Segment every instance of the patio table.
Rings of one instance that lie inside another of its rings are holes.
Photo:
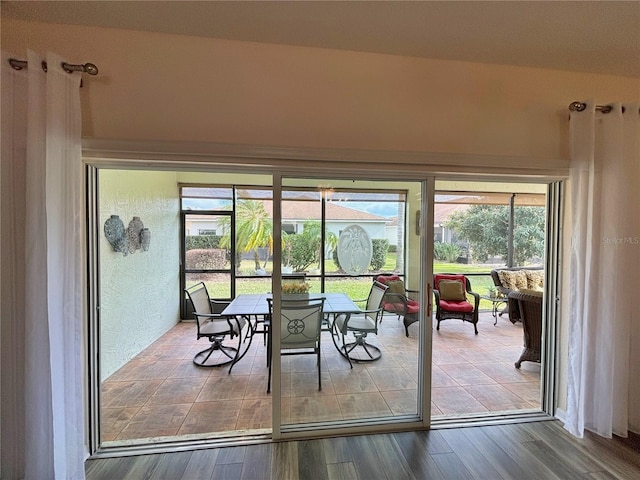
[[[494,319],[494,326],[497,325],[498,317],[499,313],[498,312],[500,304],[505,304],[508,302],[508,298],[504,297],[492,297],[489,295],[480,295],[480,298],[492,302],[492,315]]]
[[[240,294],[220,313],[225,316],[238,316],[269,315],[269,308],[267,298],[272,298],[272,294]],[[326,293],[322,294],[308,294],[309,300],[324,298],[325,299],[323,311],[326,315],[334,315],[342,313],[358,313],[362,310],[344,293]]]
[[[244,316],[248,318],[262,316],[267,317],[270,313],[267,299],[272,298],[272,294],[239,294],[220,314],[224,316]],[[335,293],[313,294],[308,295],[309,300],[325,298],[323,312],[325,316],[334,316],[345,313],[347,314],[360,313],[361,309],[344,293]],[[268,336],[270,333],[270,326],[268,321],[265,321],[265,326]],[[270,360],[269,350],[267,353],[267,365]],[[270,347],[270,338],[268,344]]]

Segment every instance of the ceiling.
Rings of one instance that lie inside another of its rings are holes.
[[[408,56],[534,67],[640,77],[640,0],[627,1],[412,1],[62,1],[1,1],[2,17],[46,22],[108,27],[248,41],[349,50]]]

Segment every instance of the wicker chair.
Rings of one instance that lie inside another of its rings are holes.
[[[519,266],[515,267],[504,267],[493,269],[490,273],[495,287],[500,294],[507,299],[507,304],[499,316],[501,316],[507,313],[510,321],[514,323],[521,321],[520,314],[518,307],[518,302],[514,300],[509,302],[508,298],[510,293],[517,290],[513,290],[504,286],[500,278],[500,272],[503,271],[545,271],[540,267],[524,267]]]
[[[419,321],[420,304],[415,298],[419,295],[419,291],[406,289],[403,281],[398,275],[390,274],[380,274],[373,280],[389,287],[383,298],[383,313],[388,312],[397,316],[398,320],[402,317],[405,330],[406,336],[409,337],[408,327],[413,323]]]
[[[522,361],[528,361],[540,363],[541,359],[542,325],[542,311],[543,299],[542,294],[519,292],[511,292],[509,295],[510,302],[517,302],[519,312],[523,327],[524,347],[521,356],[515,364],[515,368],[520,368]]]
[[[453,274],[435,274],[433,292],[435,299],[437,325],[436,330],[440,330],[440,322],[447,319],[459,319],[473,324],[475,334],[478,335],[477,325],[479,317],[479,294],[472,291],[469,279],[463,275]],[[463,291],[465,299],[455,301],[443,299],[440,290],[440,281],[456,281],[461,282],[464,287]],[[467,299],[473,298],[473,305]]]

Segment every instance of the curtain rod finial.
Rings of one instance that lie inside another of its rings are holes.
[[[586,109],[586,103],[581,102],[577,101],[573,101],[569,106],[569,110],[572,111],[576,111],[580,112]]]

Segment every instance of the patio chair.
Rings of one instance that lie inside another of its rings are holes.
[[[388,287],[383,299],[382,307],[384,312],[388,312],[397,315],[398,320],[402,317],[406,335],[409,338],[408,326],[419,320],[420,304],[416,299],[411,297],[417,297],[420,292],[413,290],[406,289],[404,282],[398,275],[384,274],[375,277],[375,281],[379,282]]]
[[[377,335],[378,328],[378,324],[382,316],[382,306],[383,298],[388,287],[380,282],[374,281],[371,287],[366,303],[365,310],[357,314],[352,314],[346,313],[337,315],[333,322],[332,338],[336,347],[342,356],[349,361],[351,368],[353,368],[352,362],[366,362],[378,360],[381,356],[381,352],[379,348],[366,341],[368,333],[373,333]],[[354,337],[354,342],[346,343],[346,336],[350,331]],[[359,347],[366,355],[355,356],[356,347]],[[337,344],[336,337],[341,336],[341,345]]]
[[[236,362],[242,358],[250,346],[252,335],[249,335],[249,342],[242,355],[239,355],[242,342],[242,331],[247,322],[245,318],[229,317],[220,314],[229,302],[223,302],[210,299],[207,289],[203,281],[186,289],[185,292],[192,305],[197,327],[197,339],[208,338],[210,342],[210,346],[196,354],[193,359],[193,363],[201,367],[217,367],[231,364],[229,374]],[[227,337],[231,340],[236,336],[238,340],[237,347],[223,343]],[[211,358],[215,351],[220,351],[224,355]]]
[[[322,390],[321,377],[321,359],[320,354],[321,328],[323,317],[324,298],[309,300],[294,300],[282,299],[280,311],[280,355],[317,354],[318,382],[318,389]],[[273,300],[268,297],[270,316],[273,323],[278,321],[273,312]],[[271,377],[271,361],[268,361],[269,369],[268,378],[267,393],[270,393]],[[271,331],[270,329],[268,344],[268,358],[270,358],[272,347]]]
[[[441,321],[448,319],[459,319],[473,324],[475,333],[477,335],[478,312],[480,299],[478,294],[472,291],[469,279],[463,275],[447,274],[436,274],[434,277],[434,288],[433,292],[435,297],[436,310],[437,330],[439,330]],[[473,304],[469,302],[467,295],[471,295],[474,300]]]
[[[509,293],[509,300],[517,303],[521,321],[523,328],[523,338],[524,346],[520,357],[514,366],[519,369],[523,361],[528,361],[540,363],[541,359],[542,325],[542,304],[543,297],[542,292],[538,292],[530,291],[526,292],[522,291]]]
[[[263,345],[267,346],[267,337],[270,326],[270,319],[268,315],[263,316],[261,315],[254,316],[253,325],[253,334],[263,334]],[[281,285],[304,284],[306,280],[306,273],[302,272],[297,272],[290,274],[282,274]],[[267,360],[267,367],[269,364],[270,358],[268,355]]]

